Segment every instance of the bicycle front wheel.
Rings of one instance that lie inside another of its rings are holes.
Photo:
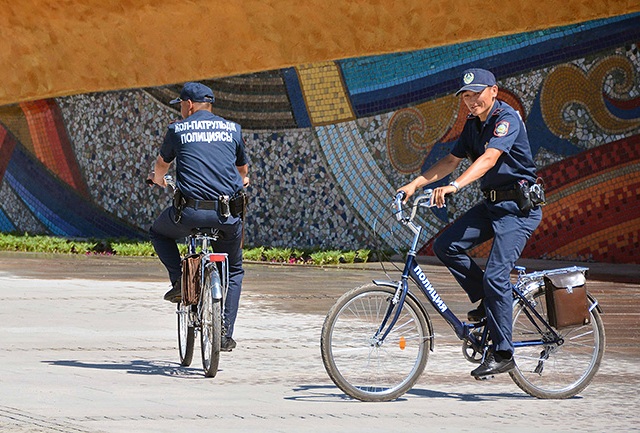
[[[206,377],[213,377],[217,374],[219,362],[222,332],[222,313],[221,300],[213,298],[213,289],[216,284],[220,286],[220,279],[218,271],[215,265],[210,265],[205,269],[204,284],[201,294],[201,321],[202,325],[201,334],[201,347],[203,368]]]
[[[180,365],[185,367],[191,365],[194,349],[194,337],[195,331],[194,327],[191,323],[190,316],[191,306],[187,306],[181,302],[177,304],[177,311],[178,345],[180,360]]]
[[[425,368],[430,347],[430,338],[425,316],[415,301],[408,296],[397,322],[384,341],[380,342],[376,335],[395,293],[395,289],[368,284],[345,293],[330,310],[324,322],[321,337],[321,350],[324,367],[332,380],[345,394],[362,401],[387,401],[396,399],[412,388]]]
[[[590,324],[557,330],[564,343],[560,345],[551,342],[551,336],[544,332],[546,328],[541,323],[535,323],[528,315],[521,301],[514,302],[513,339],[514,343],[536,340],[548,341],[548,344],[517,347],[514,354],[517,367],[509,373],[511,378],[522,390],[532,396],[543,399],[566,399],[574,396],[588,386],[598,370],[605,350],[605,332],[601,317],[590,298]],[[532,295],[532,303],[537,311],[543,317],[547,317],[544,289],[540,288]]]

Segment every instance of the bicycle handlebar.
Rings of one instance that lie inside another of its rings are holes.
[[[404,216],[403,201],[406,196],[406,192],[401,191],[396,194],[394,200],[394,206],[397,210],[396,214],[396,218],[398,221],[406,224],[412,222],[417,212],[418,207],[425,207],[429,208],[435,206],[431,200],[433,189],[425,189],[423,194],[416,197],[411,208],[411,213],[409,217]],[[423,203],[426,199],[427,203]]]

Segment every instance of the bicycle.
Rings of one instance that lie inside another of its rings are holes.
[[[224,305],[229,282],[229,276],[228,257],[226,253],[217,253],[213,251],[212,244],[219,239],[222,234],[216,228],[195,228],[186,239],[187,251],[185,258],[197,256],[199,263],[199,295],[196,303],[190,304],[185,300],[185,290],[183,286],[183,297],[176,307],[178,334],[178,347],[181,366],[190,366],[193,358],[196,332],[200,334],[200,342],[202,362],[205,377],[215,377],[218,370],[222,339],[225,331],[223,319]],[[164,182],[175,192],[176,188],[172,177],[167,175]]]
[[[399,281],[376,280],[347,292],[338,299],[326,316],[321,333],[321,351],[324,367],[335,385],[349,396],[362,401],[388,401],[396,399],[411,389],[425,370],[429,352],[433,351],[434,339],[433,326],[426,308],[417,296],[409,290],[409,277],[414,282],[432,306],[452,328],[456,335],[462,342],[462,353],[469,362],[482,363],[491,346],[485,318],[477,323],[467,323],[459,320],[442,299],[416,260],[416,252],[422,228],[413,221],[419,207],[431,207],[431,189],[414,199],[412,213],[406,217],[403,210],[404,193],[397,193],[394,202],[397,221],[409,228],[414,234]],[[516,267],[518,274],[517,282],[513,285],[513,335],[515,368],[509,372],[511,378],[519,388],[531,396],[543,399],[564,399],[574,396],[587,387],[596,374],[604,354],[605,334],[598,301],[588,293],[589,324],[554,330],[547,320],[544,278],[552,275],[578,271],[584,274],[589,268],[573,267],[527,273],[524,267]]]

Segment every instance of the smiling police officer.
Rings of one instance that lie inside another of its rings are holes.
[[[448,185],[433,189],[432,202],[442,208],[446,194],[453,194],[478,179],[485,199],[457,220],[436,239],[433,248],[436,255],[444,263],[473,302],[482,301],[477,308],[469,312],[468,319],[475,322],[487,317],[487,325],[493,345],[491,351],[480,366],[470,373],[477,379],[514,369],[512,334],[512,299],[510,273],[531,235],[540,223],[542,216],[539,197],[531,197],[531,188],[536,187],[537,175],[524,123],[519,113],[507,104],[497,99],[498,89],[494,75],[489,71],[482,69],[467,69],[463,74],[458,92],[470,112],[460,137],[449,154],[408,184],[397,190],[406,192],[408,198],[419,188],[442,179],[452,173],[464,158],[469,158],[472,163],[460,176]],[[468,256],[467,251],[492,238],[493,243],[484,271]]]
[[[213,91],[202,83],[189,82],[184,85],[179,97],[169,103],[179,103],[183,120],[170,124],[152,174],[148,177],[153,183],[166,187],[164,176],[168,171],[171,164],[176,159],[176,185],[181,198],[159,216],[150,230],[151,238],[156,253],[168,272],[172,287],[164,296],[165,300],[176,302],[181,301],[181,259],[176,241],[189,235],[192,229],[210,227],[218,229],[223,236],[213,244],[216,251],[229,254],[229,283],[224,312],[226,335],[222,340],[221,350],[229,351],[237,346],[232,337],[240,296],[244,271],[242,265],[242,220],[240,215],[227,212],[229,204],[233,205],[241,199],[244,205],[243,187],[249,185],[248,166],[240,125],[212,114]]]

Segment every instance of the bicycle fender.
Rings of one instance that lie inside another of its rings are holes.
[[[217,269],[214,269],[214,272],[212,272],[211,286],[212,294],[213,299],[219,300],[223,298],[222,292],[222,288],[219,276]],[[210,264],[207,266],[215,266],[215,264]]]
[[[587,291],[587,296],[590,301],[591,301],[593,305],[590,309],[592,309],[594,306],[600,314],[604,314],[599,303],[595,297],[593,296],[588,292]]]
[[[396,281],[376,280],[372,280],[373,283],[378,286],[383,286],[390,287],[396,289],[397,289],[399,284],[401,284],[397,281]]]
[[[426,320],[430,342],[430,349],[433,353],[434,349],[434,335],[432,322],[428,313],[422,302],[409,290],[407,292],[407,296],[411,298],[414,302],[420,309]],[[389,287],[396,290],[401,283],[397,281],[377,280],[371,280],[375,285],[385,287]]]

